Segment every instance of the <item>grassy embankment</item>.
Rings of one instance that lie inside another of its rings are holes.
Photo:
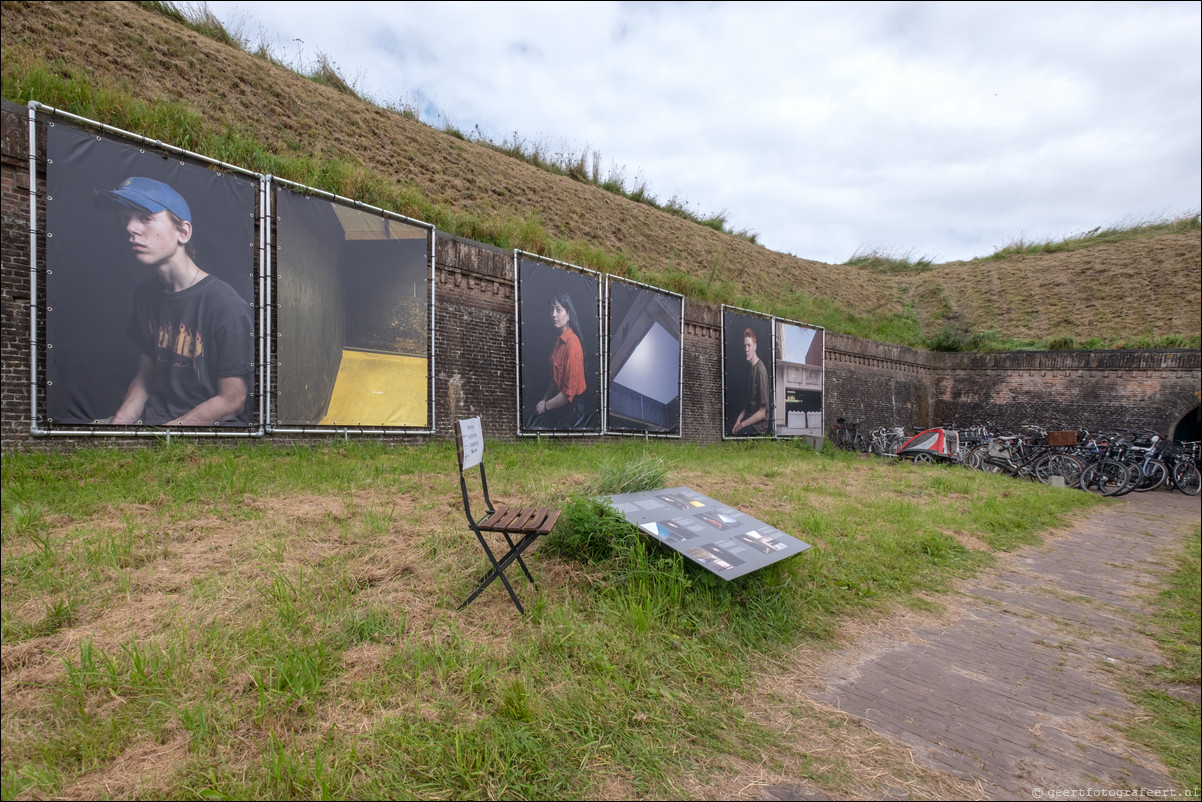
[[[414,184],[376,172],[352,157],[315,158],[301,150],[293,152],[266,147],[252,127],[220,126],[182,101],[141,98],[131,86],[80,66],[43,59],[16,41],[6,41],[3,94],[19,104],[34,99],[52,106],[260,172],[268,173],[433,223],[441,230],[506,249],[517,248],[667,288],[693,299],[748,308],[875,340],[943,350],[999,350],[1022,348],[1197,347],[1199,334],[1134,335],[1128,331],[1071,337],[1060,334],[1019,335],[965,319],[941,325],[941,294],[927,289],[909,294],[906,287],[885,290],[895,301],[870,308],[823,291],[822,285],[767,295],[750,292],[719,257],[708,266],[642,263],[637,242],[628,251],[554,236],[536,213],[476,214],[433,201]],[[726,230],[724,215],[700,215],[677,198],[661,203],[649,195],[637,179],[629,188],[621,175],[602,176],[596,152],[555,151],[519,138],[500,143],[468,137],[447,123],[441,133],[470,141],[532,165],[661,210],[711,229],[754,242],[754,234]],[[390,108],[360,96],[337,72],[336,66],[320,55],[313,64],[293,66],[239,32],[231,33],[203,7],[184,8],[170,3],[147,3],[153,10],[249,57],[283,67],[346,96],[350,114],[356,106],[380,108],[419,123],[413,110],[402,103]],[[1172,221],[1157,221],[1095,232],[1058,243],[1021,243],[1000,250],[993,258],[1007,256],[1019,246],[1047,253],[1069,246],[1106,245],[1117,236],[1138,238],[1184,227],[1197,231],[1197,214]],[[859,253],[846,264],[865,273],[883,274],[883,285],[931,268],[930,260]],[[837,267],[831,266],[831,287],[841,286]]]

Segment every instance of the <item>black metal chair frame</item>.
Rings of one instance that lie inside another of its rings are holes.
[[[522,557],[523,552],[540,537],[551,532],[560,515],[560,510],[543,508],[512,508],[507,505],[493,502],[489,494],[483,454],[479,463],[480,481],[486,513],[478,519],[473,514],[465,475],[463,438],[460,421],[455,421],[455,431],[459,472],[464,511],[469,527],[473,531],[489,559],[492,566],[469,596],[457,609],[462,610],[478,597],[495,580],[500,579],[519,612],[525,616],[525,611],[505,572],[515,561],[537,591],[537,586]],[[484,532],[501,533],[509,549],[498,558],[485,537]]]

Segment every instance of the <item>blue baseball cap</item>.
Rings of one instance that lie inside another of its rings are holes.
[[[126,178],[114,190],[97,191],[95,195],[124,207],[138,208],[154,213],[162,211],[169,211],[182,221],[191,222],[190,207],[184,198],[173,188],[167,184],[153,179],[137,176]]]

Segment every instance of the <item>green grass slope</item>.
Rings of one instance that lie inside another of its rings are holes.
[[[921,347],[1034,347],[1197,346],[1202,325],[1198,292],[1202,283],[1197,217],[1187,218],[1185,232],[1149,229],[1117,244],[1099,237],[1081,251],[1016,255],[947,265],[923,265],[919,272],[880,271],[869,264],[830,265],[768,250],[712,221],[692,219],[671,206],[637,201],[639,193],[609,192],[586,171],[532,164],[531,153],[467,139],[455,130],[436,130],[403,108],[383,108],[356,97],[327,63],[306,77],[247,47],[218,29],[198,32],[152,3],[3,2],[3,97],[18,104],[33,100],[238,165],[330,191],[433,223],[441,230],[505,248],[514,247],[668,288],[694,299],[735,304],[825,327],[831,331]]]

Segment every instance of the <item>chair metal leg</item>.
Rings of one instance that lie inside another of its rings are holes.
[[[462,610],[473,601],[494,581],[499,578],[502,582],[519,612],[524,616],[525,610],[504,573],[515,561],[519,563],[533,585],[533,580],[520,555],[538,536],[533,533],[524,536],[515,544],[506,532],[504,535],[511,548],[500,560],[496,559],[486,540],[478,530],[476,534],[493,566],[485,575],[470,596],[457,609]]]
[[[520,555],[525,548],[525,545],[518,552],[516,561],[522,569],[532,586],[537,587],[534,579]],[[517,547],[510,538],[509,533],[503,533],[507,542],[509,543],[511,551],[517,548]],[[526,539],[533,539],[533,536],[527,534]]]

